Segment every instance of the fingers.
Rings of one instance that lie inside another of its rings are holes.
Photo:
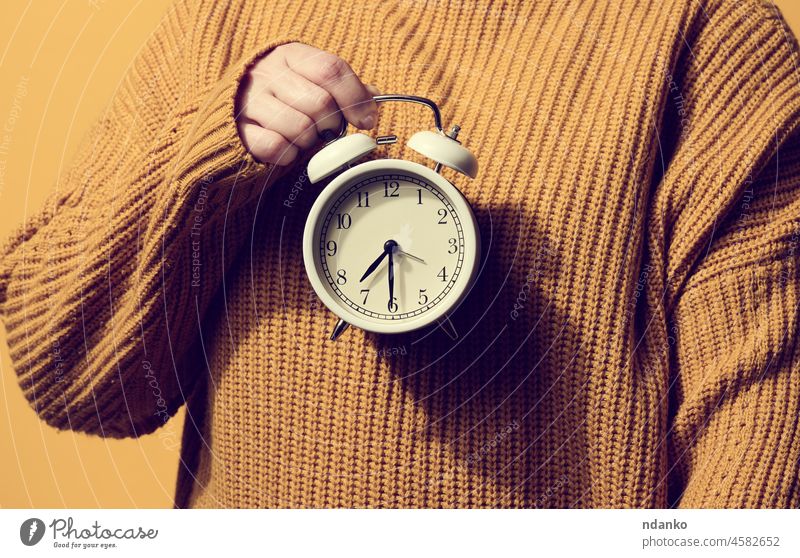
[[[300,43],[285,45],[284,56],[288,67],[329,93],[350,123],[361,129],[371,129],[377,122],[377,105],[372,99],[372,94],[344,60],[337,56]]]
[[[254,64],[240,85],[236,104],[241,109],[236,118],[240,136],[245,146],[258,161],[280,165],[289,165],[297,158],[300,149],[310,148],[318,142],[324,130],[338,131],[343,114],[348,122],[361,129],[372,129],[377,122],[377,106],[371,97],[380,94],[376,87],[364,84],[354,73],[351,67],[339,57],[301,43],[290,43],[276,48]]]
[[[248,118],[259,124],[264,128],[276,132],[289,142],[302,148],[308,148],[314,145],[318,139],[317,127],[312,117],[291,107],[270,94],[264,94],[254,100],[246,112]]]
[[[284,79],[276,80],[269,84],[270,92],[279,100],[298,112],[308,116],[315,124],[317,133],[321,134],[323,130],[338,130],[341,122],[341,115],[334,99],[330,93],[300,75],[290,71]]]
[[[271,163],[281,166],[290,165],[297,157],[299,150],[297,146],[293,145],[281,135],[274,130],[266,129],[256,123],[248,121],[244,121],[239,124],[239,132],[245,146],[256,159],[264,163]]]

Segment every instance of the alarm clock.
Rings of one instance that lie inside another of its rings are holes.
[[[452,336],[456,333],[448,317],[468,293],[476,278],[480,256],[480,233],[472,208],[457,187],[439,173],[444,165],[472,178],[477,175],[477,159],[457,139],[460,128],[454,125],[447,134],[442,129],[440,109],[428,98],[406,95],[380,95],[373,98],[377,103],[392,101],[422,104],[433,110],[435,130],[424,130],[413,134],[406,145],[433,162],[433,168],[409,160],[382,158],[357,163],[381,145],[396,143],[395,135],[373,137],[360,133],[346,135],[347,123],[344,119],[337,135],[309,160],[307,168],[309,182],[314,183],[333,177],[314,202],[304,227],[303,252],[305,269],[313,289],[327,308],[339,318],[330,337],[334,341],[350,325],[381,334],[405,333],[436,324],[441,326]]]

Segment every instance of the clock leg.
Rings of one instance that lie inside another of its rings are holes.
[[[453,340],[458,340],[458,333],[449,317],[445,316],[437,320],[440,328]]]
[[[331,341],[335,341],[350,325],[349,323],[341,319],[340,319],[334,327],[331,333],[330,338]]]

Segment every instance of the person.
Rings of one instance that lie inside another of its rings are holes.
[[[800,93],[797,45],[774,6],[758,0],[636,2],[338,1],[178,0],[144,48],[45,207],[7,242],[0,266],[0,304],[21,389],[44,421],[57,428],[115,438],[143,436],[161,427],[183,404],[187,406],[175,507],[797,507],[800,503],[800,388],[798,242],[800,235]],[[303,268],[301,242],[308,209],[323,185],[310,185],[303,167],[343,117],[355,128],[401,137],[384,155],[419,160],[402,140],[430,123],[420,107],[372,102],[376,92],[422,95],[439,103],[446,123],[461,124],[460,141],[476,154],[481,168],[475,181],[442,170],[464,192],[479,220],[483,251],[479,281],[451,319],[455,338],[436,328],[391,337],[351,328],[334,342],[327,339],[336,318],[316,298]]]

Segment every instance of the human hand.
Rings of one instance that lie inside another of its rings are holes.
[[[338,131],[343,113],[348,122],[360,129],[372,129],[377,122],[377,106],[372,97],[380,93],[376,87],[364,84],[345,61],[335,55],[304,44],[295,42],[276,47],[253,65],[240,84],[236,120],[240,137],[245,147],[258,161],[284,166],[293,163],[301,149],[308,148],[317,143],[323,130]]]

